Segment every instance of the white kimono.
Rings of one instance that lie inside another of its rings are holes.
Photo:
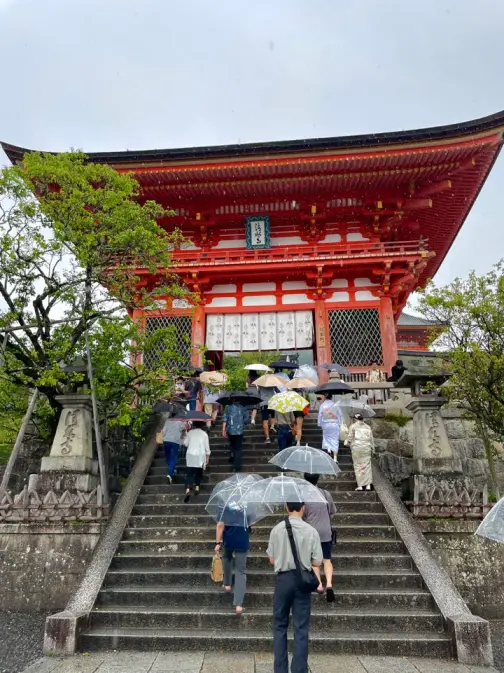
[[[337,454],[339,450],[340,434],[340,428],[342,421],[342,412],[341,408],[331,400],[326,400],[320,405],[318,417],[318,424],[322,429],[323,434],[322,449],[333,454]]]

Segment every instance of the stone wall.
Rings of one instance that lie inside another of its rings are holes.
[[[411,420],[401,428],[397,423],[386,420],[387,416],[399,414],[410,419],[412,415],[406,410],[380,408],[376,417],[369,422],[373,430],[380,467],[396,486],[411,474],[413,465],[413,424]],[[453,459],[461,461],[463,475],[470,478],[477,485],[488,483],[491,491],[491,484],[487,462],[484,455],[484,445],[482,439],[478,437],[474,421],[464,418],[464,410],[448,407],[442,410],[442,415],[449,441],[453,451]],[[500,459],[495,462],[500,490],[504,493],[504,449],[498,444],[497,451],[500,455]]]
[[[64,609],[73,591],[77,588],[99,538],[100,532],[100,524],[0,524],[0,611],[27,612],[50,612]]]
[[[479,522],[448,519],[419,520],[418,522],[435,554],[450,575],[452,580],[462,595],[472,612],[484,618],[504,619],[504,545],[484,539],[474,534]]]

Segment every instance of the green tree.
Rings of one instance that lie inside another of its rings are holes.
[[[103,407],[112,410],[116,422],[127,424],[147,413],[148,406],[142,400],[152,400],[161,390],[169,390],[175,370],[181,365],[179,347],[171,329],[162,330],[154,336],[145,335],[129,316],[138,307],[154,310],[160,296],[182,296],[186,294],[171,270],[171,252],[182,240],[180,233],[168,234],[157,222],[171,213],[152,201],[140,201],[138,184],[131,175],[117,172],[108,166],[88,162],[82,153],[51,155],[33,153],[25,156],[23,166],[7,167],[0,172],[0,347],[3,342],[2,329],[10,330],[0,377],[5,390],[12,386],[24,390],[37,388],[43,396],[36,412],[53,426],[59,411],[55,397],[80,376],[66,373],[61,365],[84,353],[84,335],[88,332],[92,349],[98,395]],[[150,349],[159,353],[153,371],[138,362],[137,351]],[[5,412],[8,395],[0,395],[0,413]],[[143,279],[157,277],[156,286],[148,286]]]
[[[228,376],[227,390],[246,390],[246,381],[248,372],[243,367],[253,364],[263,364],[268,365],[272,362],[282,359],[281,353],[269,351],[256,352],[243,352],[236,356],[224,356],[224,370]]]
[[[494,458],[495,452],[492,438],[504,439],[504,266],[501,261],[487,274],[478,277],[473,270],[465,280],[457,279],[442,288],[430,284],[421,295],[420,308],[425,318],[439,322],[440,326],[433,336],[433,341],[439,349],[446,351],[449,358],[452,376],[442,390],[448,397],[459,402],[475,421],[484,440],[495,489],[496,481]]]

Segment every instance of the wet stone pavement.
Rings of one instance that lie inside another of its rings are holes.
[[[118,652],[85,654],[62,660],[51,658],[42,659],[30,666],[24,673],[273,673],[273,657],[268,654],[222,653],[172,652],[146,653],[122,651]],[[357,656],[314,655],[309,658],[310,673],[493,673],[497,669],[464,666],[454,662],[443,660],[387,657]]]

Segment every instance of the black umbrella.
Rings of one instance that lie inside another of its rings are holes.
[[[294,370],[299,368],[299,365],[290,361],[277,361],[270,364],[270,368],[275,369],[290,369]]]
[[[259,404],[263,401],[259,396],[249,393],[242,391],[237,391],[235,392],[228,392],[223,396],[217,399],[217,403],[225,406],[230,404],[233,400],[244,406],[254,406]]]
[[[155,413],[163,413],[170,412],[170,413],[176,410],[175,405],[170,402],[166,401],[161,401],[156,403],[153,407],[152,411]]]
[[[173,417],[167,420],[174,421],[185,421],[183,422],[197,421],[204,422],[213,420],[211,416],[203,412],[199,411],[189,411],[184,415],[178,415]]]
[[[316,394],[320,394],[329,393],[339,395],[350,393],[352,393],[355,391],[349,385],[341,381],[333,381],[319,386],[312,391]]]

